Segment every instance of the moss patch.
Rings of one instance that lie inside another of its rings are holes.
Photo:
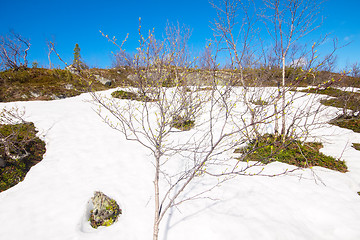
[[[304,92],[314,93],[327,95],[335,98],[331,99],[323,99],[322,98],[321,103],[327,106],[331,106],[339,108],[344,108],[349,109],[353,111],[359,111],[360,109],[360,93],[354,92],[343,91],[338,89],[332,88],[328,88],[323,90],[310,88],[312,89],[304,90],[301,91]]]
[[[360,133],[360,118],[355,118],[347,116],[346,117],[342,116],[340,116],[330,121],[329,123],[340,127],[342,128],[346,128],[354,131],[355,132]]]
[[[342,172],[347,172],[347,167],[344,161],[337,160],[333,157],[327,156],[318,151],[322,147],[322,143],[312,142],[302,142],[298,140],[292,139],[287,140],[285,143],[271,135],[267,134],[256,139],[250,142],[249,146],[239,151],[247,155],[244,160],[255,161],[259,161],[265,164],[275,161],[277,161],[305,168],[315,166],[323,167]]]
[[[121,90],[117,91],[115,91],[110,95],[115,98],[124,99],[140,101],[145,102],[152,102],[157,101],[146,96],[142,96],[138,94],[133,92],[129,92]]]
[[[180,116],[176,116],[172,118],[174,119],[173,120],[171,126],[178,129],[182,131],[187,131],[193,128],[195,124],[195,122],[194,120],[190,120],[184,117]]]
[[[261,99],[258,99],[250,102],[256,105],[263,106],[268,105],[268,102],[265,101]]]
[[[303,90],[300,92],[304,92],[313,93],[326,95],[334,97],[337,97],[344,93],[344,91],[334,88],[328,87],[330,88],[322,89],[318,89],[312,88]]]
[[[45,153],[45,143],[36,136],[37,131],[35,129],[33,123],[24,123],[26,124],[6,125],[0,125],[0,132],[1,136],[6,137],[12,135],[16,136],[12,140],[13,145],[10,149],[10,152],[14,153],[22,149],[26,150],[29,154],[28,156],[22,159],[18,159],[14,160],[6,157],[4,146],[0,145],[0,155],[5,156],[4,159],[6,163],[6,166],[2,168],[0,166],[0,192],[4,191],[15,185],[23,180],[26,174],[30,169],[34,165],[41,161],[44,153]]]
[[[353,149],[354,147],[355,149],[360,151],[360,143],[353,143],[352,145]]]

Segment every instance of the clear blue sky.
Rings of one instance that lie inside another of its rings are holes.
[[[115,46],[110,43],[100,34],[99,29],[110,36],[116,36],[120,42],[129,32],[129,40],[125,46],[126,50],[132,50],[136,47],[137,41],[138,18],[142,17],[142,29],[148,29],[155,28],[156,35],[161,35],[168,21],[188,25],[192,30],[190,45],[194,52],[200,51],[212,36],[212,32],[210,28],[210,22],[216,17],[216,13],[207,0],[184,0],[180,1],[148,0],[133,0],[119,1],[95,0],[82,1],[56,0],[50,1],[36,0],[1,0],[0,34],[6,34],[11,29],[31,40],[32,46],[29,52],[29,62],[36,60],[41,66],[48,67],[46,39],[56,38],[57,50],[66,61],[71,62],[75,43],[79,44],[83,60],[91,67],[111,67],[111,52],[117,50]],[[322,15],[326,17],[324,24],[312,37],[316,38],[319,34],[330,33],[338,38],[340,43],[344,44],[351,41],[350,45],[338,51],[338,63],[341,67],[348,63],[360,62],[360,19],[359,14],[360,0],[329,0],[324,3]],[[63,67],[57,60],[54,54],[51,59],[59,66]]]

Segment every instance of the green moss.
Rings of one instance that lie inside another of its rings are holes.
[[[133,92],[129,92],[121,90],[117,91],[115,91],[110,95],[115,98],[124,99],[140,101],[145,102],[154,102],[157,100],[152,99],[147,96],[142,96],[138,94]]]
[[[353,143],[352,145],[353,149],[354,147],[355,149],[360,151],[360,143]]]
[[[323,90],[311,88],[311,89],[306,90],[302,90],[302,92],[305,92],[314,93],[327,95],[335,98],[331,99],[323,99],[322,98],[321,103],[327,106],[331,106],[339,108],[344,108],[349,109],[355,111],[359,111],[360,109],[360,93],[354,92],[343,91],[338,89],[332,88],[328,88]]]
[[[318,89],[312,88],[303,90],[300,92],[306,92],[320,94],[326,95],[334,97],[337,97],[345,93],[344,92],[344,91],[334,88],[328,87],[330,88],[322,89]]]
[[[120,91],[115,91],[111,94],[112,96],[112,97],[116,98],[125,99],[136,100],[138,99],[138,95],[136,93],[124,91],[122,90],[118,90]]]
[[[275,161],[277,161],[305,168],[315,166],[323,167],[342,172],[347,172],[347,167],[344,161],[337,160],[333,157],[327,156],[318,151],[322,147],[322,143],[312,142],[300,142],[299,140],[289,139],[284,143],[279,139],[276,138],[272,135],[267,134],[251,141],[248,147],[241,151],[243,153],[247,155],[243,160],[254,161],[259,161],[265,164]]]
[[[357,98],[349,96],[350,97],[346,99],[342,98],[328,99],[323,99],[320,101],[323,105],[327,106],[331,106],[339,108],[343,108],[346,107],[346,109],[350,109],[351,110],[356,111],[360,110],[360,98]]]
[[[346,128],[354,131],[355,132],[360,133],[360,118],[345,117],[341,116],[335,119],[330,121],[329,123],[340,127],[342,128]]]
[[[265,101],[260,98],[261,99],[258,99],[250,102],[256,105],[262,106],[267,105],[268,105],[268,102]]]
[[[183,131],[187,131],[193,128],[195,124],[195,121],[193,120],[191,120],[181,116],[176,116],[178,117],[173,117],[173,120],[171,126],[178,129]]]
[[[25,149],[29,154],[28,156],[22,159],[17,159],[15,160],[7,158],[3,146],[0,146],[0,155],[5,156],[4,159],[7,163],[5,167],[0,168],[0,192],[4,191],[15,185],[23,180],[26,174],[30,169],[34,165],[41,161],[44,153],[45,153],[45,143],[35,136],[37,132],[33,123],[23,123],[25,124],[7,125],[0,125],[0,132],[1,136],[8,137],[12,135],[14,136],[11,138],[12,146],[9,152],[16,153],[18,149]]]

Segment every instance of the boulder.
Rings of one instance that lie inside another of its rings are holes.
[[[112,199],[107,196],[103,193],[98,191],[96,191],[91,199],[94,207],[94,209],[90,211],[91,215],[90,216],[90,225],[94,228],[96,228],[100,226],[109,226],[116,222],[120,214],[122,214],[122,211],[119,206],[114,199]]]
[[[110,87],[112,83],[112,81],[103,77],[98,75],[94,75],[97,81],[101,82],[103,85]]]

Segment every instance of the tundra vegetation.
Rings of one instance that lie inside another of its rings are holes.
[[[24,112],[15,108],[13,109],[3,109],[0,113],[0,192],[4,191],[22,181],[31,167],[41,161],[42,157],[45,152],[45,143],[36,136],[37,132],[33,123],[23,121],[23,116]]]
[[[134,141],[151,153],[151,162],[154,167],[154,208],[153,239],[158,240],[160,224],[171,208],[205,195],[229,178],[244,175],[276,176],[303,168],[319,166],[342,172],[348,171],[345,162],[320,153],[321,143],[307,141],[315,128],[327,126],[318,119],[326,105],[342,108],[342,113],[329,123],[359,131],[359,93],[354,89],[338,89],[360,86],[359,68],[357,64],[350,66],[351,72],[334,73],[334,53],[339,47],[336,42],[328,55],[320,56],[316,50],[327,38],[316,39],[310,44],[303,44],[302,39],[320,27],[319,16],[321,4],[317,1],[303,0],[265,0],[257,7],[253,1],[222,0],[211,3],[217,13],[213,25],[214,36],[199,56],[194,58],[188,44],[191,33],[189,27],[178,24],[168,24],[162,37],[157,37],[154,30],[144,34],[139,20],[138,39],[139,44],[134,52],[127,52],[124,47],[128,37],[121,43],[102,32],[103,37],[119,48],[114,55],[114,69],[99,69],[82,67],[79,45],[75,44],[73,64],[78,72],[53,68],[50,56],[54,54],[65,63],[56,49],[54,41],[47,42],[49,50],[49,69],[36,67],[28,69],[26,59],[29,42],[20,40],[13,57],[3,58],[0,66],[5,70],[0,73],[1,88],[0,101],[31,100],[49,100],[55,97],[69,97],[88,91],[99,108],[98,114],[104,121],[129,141]],[[203,192],[193,192],[191,196],[186,191],[190,186],[214,176],[218,181]],[[267,173],[265,165],[274,161],[278,161],[295,166],[276,173]],[[10,156],[6,151],[11,142],[4,133],[0,150],[3,158]],[[113,81],[112,86],[105,86],[98,82],[96,75]],[[96,91],[113,87],[117,87],[110,96]],[[3,37],[2,51],[15,42]],[[333,97],[320,100],[323,105],[319,104],[321,93]],[[218,61],[225,56],[229,61],[224,64]],[[267,41],[257,37],[262,34],[267,34]],[[300,91],[298,87],[312,87]],[[17,129],[21,125],[11,125]],[[354,148],[358,149],[358,144],[354,143]]]

